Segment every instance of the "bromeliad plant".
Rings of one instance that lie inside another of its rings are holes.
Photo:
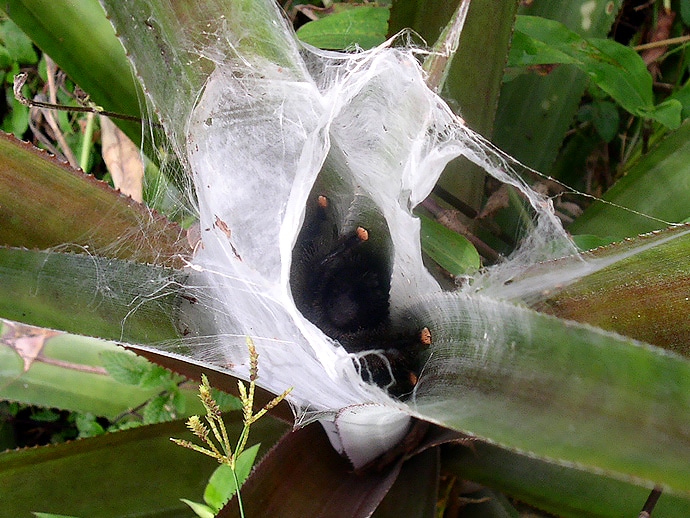
[[[653,486],[664,488],[657,512],[682,517],[690,506],[689,447],[690,365],[687,360],[687,322],[649,336],[630,314],[665,325],[663,307],[687,305],[687,253],[690,229],[682,227],[588,255],[578,255],[555,216],[549,199],[531,189],[520,174],[531,173],[478,136],[426,85],[438,65],[452,77],[448,53],[432,52],[421,69],[416,51],[387,44],[362,54],[323,53],[299,43],[271,1],[143,2],[103,2],[184,172],[175,180],[193,193],[201,236],[193,254],[183,248],[175,228],[122,201],[94,252],[111,258],[5,250],[3,282],[14,282],[15,303],[3,309],[5,317],[120,341],[184,375],[208,372],[214,386],[232,386],[232,376],[248,379],[251,371],[243,343],[250,336],[261,356],[261,387],[274,394],[294,386],[288,399],[299,429],[285,436],[257,468],[242,491],[247,515],[311,516],[339,511],[344,516],[432,516],[439,491],[439,469],[483,483],[558,514],[635,515]],[[457,168],[461,156],[515,189],[512,195],[526,225],[520,247],[508,260],[484,272],[467,272],[466,284],[457,292],[444,292],[422,264],[419,223],[411,211],[427,197],[443,170]],[[666,291],[663,302],[646,308],[631,301],[625,283],[636,289]],[[56,279],[74,301],[71,310],[51,304],[52,291],[35,278]],[[530,307],[598,324],[676,351],[668,351],[617,334],[534,311]],[[599,299],[618,288],[620,299],[588,316],[579,301]],[[5,140],[6,156],[43,164],[34,152]],[[442,40],[453,48],[466,11],[461,7]],[[498,493],[487,492],[494,516],[514,512]],[[382,317],[366,326],[359,322],[373,301],[385,305]],[[60,170],[86,194],[103,190]],[[128,264],[112,258],[117,255],[140,261]],[[141,264],[148,261],[166,265],[169,269]],[[80,244],[78,235],[61,239]],[[220,512],[231,517],[235,505]]]

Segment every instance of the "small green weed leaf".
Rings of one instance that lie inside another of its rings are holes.
[[[423,249],[436,263],[453,275],[461,275],[477,271],[481,266],[480,256],[475,248],[468,239],[426,216],[420,216],[421,224],[421,236]]]
[[[223,507],[235,493],[237,489],[235,483],[231,468],[225,464],[221,464],[214,472],[210,478],[204,494],[204,500],[209,506],[217,511]],[[236,472],[238,480],[241,486],[248,476],[260,447],[260,443],[247,449],[240,454],[236,462]]]
[[[679,101],[682,105],[681,117],[683,121],[688,117],[690,117],[690,81],[683,86],[671,94],[668,99],[674,99]]]
[[[151,363],[145,359],[125,351],[105,351],[100,355],[104,366],[108,372],[115,380],[125,384],[138,386],[145,389],[158,388],[175,388],[175,382],[174,377],[169,371],[162,367]]]
[[[139,386],[143,388],[165,387],[171,385],[172,381],[172,374],[162,367],[147,362],[148,368],[143,374],[139,382]]]
[[[214,510],[207,506],[203,504],[192,501],[182,498],[180,500],[189,506],[195,513],[195,514],[201,518],[214,518],[215,514]]]
[[[131,353],[124,351],[102,351],[101,358],[104,367],[115,380],[128,385],[140,385],[141,383],[154,366],[146,360]]]
[[[173,394],[166,393],[155,397],[145,405],[142,415],[144,424],[153,424],[172,420],[173,418],[177,417],[176,414],[173,402]]]
[[[682,117],[683,105],[678,99],[667,99],[650,110],[646,109],[641,110],[638,114],[644,117],[652,119],[671,129],[677,129],[680,125]]]
[[[509,65],[521,67],[551,64],[571,64],[576,66],[582,71],[600,88],[631,114],[655,120],[674,130],[680,125],[681,106],[677,103],[673,102],[655,107],[652,90],[652,79],[641,57],[631,48],[622,45],[612,40],[600,38],[583,38],[559,22],[538,17],[526,16],[518,16],[516,22],[516,36],[509,58]]]
[[[298,37],[303,41],[320,48],[329,49],[342,49],[357,45],[364,49],[372,48],[384,42],[388,31],[389,7],[361,6],[346,6],[342,4],[339,12],[308,23],[302,26],[297,32]]]
[[[90,413],[78,414],[77,413],[75,423],[79,432],[79,438],[93,437],[104,434],[105,432],[104,428],[96,421],[96,416]]]
[[[38,62],[38,57],[33,47],[32,41],[25,34],[13,21],[8,19],[0,23],[0,40],[11,59],[15,62],[23,64],[34,64]]]

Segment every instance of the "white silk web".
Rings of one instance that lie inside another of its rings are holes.
[[[307,198],[320,171],[326,166],[351,179],[358,193],[371,199],[386,218],[393,244],[393,269],[390,298],[392,314],[400,313],[421,296],[441,290],[422,263],[418,221],[410,211],[427,196],[448,162],[462,155],[485,169],[489,174],[520,189],[534,209],[534,226],[512,261],[500,267],[501,276],[478,275],[475,287],[503,280],[507,268],[574,251],[553,212],[550,201],[530,189],[511,166],[510,160],[473,132],[426,85],[414,51],[385,46],[357,54],[324,53],[307,47],[301,52],[309,75],[296,75],[270,61],[247,63],[241,60],[219,62],[208,80],[187,125],[186,151],[198,203],[202,243],[193,261],[191,284],[199,302],[193,321],[202,323],[195,333],[200,343],[191,350],[195,357],[227,367],[238,376],[248,377],[245,337],[252,336],[260,356],[260,384],[276,393],[293,386],[290,400],[301,423],[313,418],[332,419],[344,408],[371,402],[398,410],[401,404],[361,380],[351,356],[300,314],[293,302],[289,280],[292,251],[303,220]]]
[[[275,12],[249,18],[242,8],[208,1],[198,15],[200,30],[185,26],[176,37],[170,36],[174,23],[159,13],[139,13],[140,5],[132,3],[132,19],[124,21],[123,43],[132,51],[134,64],[192,182],[202,238],[189,268],[190,304],[181,310],[190,334],[184,341],[184,353],[200,361],[213,363],[244,379],[248,377],[246,337],[252,337],[259,354],[259,385],[277,394],[293,386],[289,399],[299,424],[318,419],[324,422],[335,447],[347,453],[355,465],[361,465],[396,443],[406,431],[411,408],[361,380],[352,356],[297,311],[290,288],[292,252],[304,218],[307,198],[318,176],[326,169],[344,180],[356,196],[368,199],[386,219],[393,247],[390,301],[392,315],[400,315],[421,298],[441,290],[422,263],[418,221],[411,212],[428,195],[449,161],[462,156],[483,168],[488,174],[519,189],[532,207],[534,224],[511,259],[495,269],[477,275],[470,289],[483,291],[502,284],[518,269],[533,262],[576,252],[553,212],[550,200],[531,189],[516,171],[522,167],[468,128],[427,85],[414,48],[393,49],[390,42],[370,51],[346,54],[320,51],[297,43],[290,28],[275,22]],[[171,78],[170,67],[189,74]],[[225,9],[236,10],[231,16],[216,16]],[[252,32],[241,23],[258,25]]]

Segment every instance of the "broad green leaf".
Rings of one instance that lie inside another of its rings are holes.
[[[653,101],[652,78],[640,56],[632,49],[609,39],[591,38],[583,38],[559,22],[537,17],[519,16],[516,23],[516,30],[522,35],[513,44],[509,60],[509,66],[525,66],[558,63],[575,65],[605,92],[609,94],[618,104],[632,114],[642,117],[653,119],[673,129],[680,125],[681,105],[678,101],[668,100],[655,108]],[[552,51],[543,56],[538,53],[545,45],[565,55],[565,59],[559,59]]]
[[[160,116],[168,137],[180,145],[186,137],[184,124],[209,74],[215,67],[215,54],[206,55],[205,50],[214,49],[226,58],[239,54],[246,58],[257,56],[270,60],[285,73],[285,78],[303,75],[296,39],[287,36],[286,23],[277,5],[272,2],[251,0],[191,2],[152,2],[140,0],[102,0],[103,5],[111,20],[118,29],[121,41],[132,58],[137,74]],[[231,41],[224,39],[229,34],[252,36]],[[194,35],[193,49],[188,44],[188,37]]]
[[[549,271],[559,274],[556,284],[532,293],[526,288],[519,297],[535,309],[568,319],[587,323],[669,349],[690,358],[690,319],[678,316],[689,306],[690,266],[690,226],[684,225],[592,251],[581,258],[566,259],[536,266],[530,277],[538,272],[545,277]],[[521,292],[521,279],[515,279],[511,289]]]
[[[2,6],[8,16],[84,90],[94,102],[107,110],[128,115],[139,116],[143,93],[140,86],[134,79],[123,49],[97,0],[82,0],[68,3],[45,0],[7,0]],[[142,129],[140,124],[122,121],[115,121],[133,141],[139,143],[141,139]]]
[[[527,165],[544,173],[549,172],[566,133],[577,110],[587,82],[587,77],[575,67],[557,67],[546,76],[534,74],[522,75],[503,85],[496,119],[494,144]],[[519,13],[524,15],[539,16],[559,21],[583,38],[606,38],[623,0],[571,0],[566,6],[561,0],[536,0],[529,3],[522,3]]]
[[[652,488],[635,485],[634,480],[622,481],[600,474],[591,473],[574,467],[568,467],[546,462],[531,456],[509,451],[491,444],[478,441],[469,446],[461,446],[446,449],[444,457],[444,468],[459,477],[469,479],[503,491],[515,498],[562,517],[579,518],[584,516],[603,518],[636,517],[640,512]],[[690,497],[663,492],[652,514],[653,518],[681,518],[690,515]]]
[[[443,268],[451,274],[457,276],[478,271],[481,265],[481,260],[477,251],[467,238],[447,228],[441,224],[425,216],[420,216],[422,245],[424,252]]]
[[[182,421],[142,427],[59,445],[0,453],[0,480],[3,514],[14,517],[29,516],[31,511],[48,512],[85,517],[115,518],[125,516],[152,517],[190,517],[189,508],[180,500],[181,496],[199,501],[209,477],[217,465],[215,460],[172,443],[169,438],[175,437],[194,440]],[[252,438],[267,445],[273,444],[286,430],[286,426],[266,416],[252,425]],[[241,413],[231,414],[226,422],[230,437],[238,437],[242,428]]]
[[[361,6],[350,6],[346,4],[335,4],[342,7],[334,12],[317,20],[311,21],[299,28],[297,35],[301,40],[314,46],[325,49],[344,49],[357,45],[363,49],[367,49],[377,46],[385,41],[388,28],[389,7]]]
[[[125,351],[117,350],[115,351],[105,351],[100,355],[104,366],[109,375],[118,382],[129,385],[139,385],[147,371],[153,366],[144,359]]]
[[[0,399],[49,408],[53,407],[81,413],[114,418],[144,403],[164,390],[161,386],[144,388],[129,384],[125,385],[107,374],[102,360],[104,355],[132,355],[114,344],[92,338],[65,334],[43,329],[38,329],[7,321],[2,321],[2,344],[0,348]],[[202,407],[196,394],[196,388],[188,385],[180,389],[188,414],[203,412]]]
[[[687,180],[690,174],[690,122],[686,121],[679,129],[671,133],[632,166],[602,198],[607,203],[596,201],[569,227],[569,231],[575,234],[588,234],[619,239],[667,227],[667,222],[680,222],[690,216],[690,184]]]
[[[221,464],[213,473],[204,492],[204,501],[217,512],[225,505],[236,492],[237,489],[231,467],[226,464]],[[261,444],[257,444],[242,452],[238,457],[236,461],[236,476],[241,486],[247,478],[253,466]]]
[[[179,338],[176,319],[182,299],[179,296],[179,287],[186,277],[178,271],[94,256],[51,252],[38,252],[16,249],[0,249],[0,317],[42,327],[111,340],[122,340],[137,343],[150,343]]]
[[[412,326],[427,325],[434,340],[411,403],[419,417],[464,433],[484,438],[509,450],[525,452],[532,456],[625,480],[631,477],[648,486],[658,483],[672,492],[690,495],[690,454],[687,431],[690,427],[690,361],[675,354],[587,326],[565,321],[490,299],[450,294],[428,297],[417,306]]]
[[[0,244],[28,248],[44,248],[59,247],[63,250],[75,250],[96,253],[102,256],[123,258],[158,264],[181,266],[183,256],[189,252],[189,246],[179,227],[112,189],[108,185],[65,165],[45,152],[5,134],[0,134],[0,236]]]

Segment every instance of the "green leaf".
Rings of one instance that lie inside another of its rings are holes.
[[[516,32],[513,36],[511,48],[509,65],[517,67],[529,67],[538,65],[553,64],[576,64],[577,60],[553,45],[541,41],[523,32]]]
[[[156,387],[161,388],[165,387],[166,388],[175,387],[175,383],[170,372],[160,366],[149,364],[149,369],[144,373],[139,382],[139,385],[144,388],[152,388]]]
[[[201,497],[209,477],[217,464],[213,459],[174,444],[170,440],[170,436],[193,440],[192,434],[187,431],[183,420],[156,425],[152,425],[58,445],[0,453],[0,486],[2,490],[2,514],[13,517],[28,516],[31,511],[47,511],[83,517],[118,518],[125,516],[135,516],[143,518],[186,518],[190,516],[189,508],[179,500],[181,496]],[[287,426],[267,416],[252,425],[252,437],[270,446],[286,431]],[[244,426],[240,414],[236,414],[226,422],[230,437],[237,437]]]
[[[511,50],[508,66],[528,66],[536,64],[547,64],[552,57],[557,59],[551,63],[563,63],[575,65],[588,76],[599,87],[608,94],[622,107],[634,115],[653,119],[672,129],[679,127],[682,106],[676,100],[670,100],[656,107],[653,103],[652,79],[641,57],[632,49],[609,39],[591,38],[585,39],[558,22],[537,17],[519,16],[516,23],[516,31],[522,33]],[[565,57],[559,59],[557,53],[549,52],[547,56],[539,56],[538,52],[545,45],[561,53]]]
[[[680,0],[679,5],[680,3],[680,12],[682,20],[685,25],[690,25],[690,0]]]
[[[690,358],[690,319],[678,318],[678,310],[688,304],[688,285],[690,281],[690,265],[687,259],[690,252],[690,226],[685,225],[602,248],[580,257],[560,260],[536,266],[527,277],[548,275],[548,271],[557,272],[558,280],[554,286],[542,286],[537,295],[525,288],[519,297],[537,310],[550,313],[566,319],[584,322],[671,350]],[[516,278],[510,288],[517,292],[521,291],[521,278]]]
[[[60,418],[60,414],[50,409],[40,409],[32,413],[32,419],[41,422],[57,422]]]
[[[574,466],[624,480],[636,479],[646,485],[660,484],[679,494],[690,494],[690,451],[687,447],[687,431],[690,426],[690,362],[680,356],[587,326],[557,319],[509,304],[479,297],[442,294],[428,297],[411,312],[415,316],[411,326],[427,325],[434,340],[415,391],[414,407],[417,416],[456,430],[490,440],[494,444],[558,464]]]
[[[105,256],[132,259],[142,262],[178,266],[182,265],[181,257],[188,253],[189,246],[179,226],[172,223],[93,178],[69,167],[55,158],[25,142],[21,142],[9,135],[0,134],[0,244],[12,246],[43,249],[57,247],[87,251]]]
[[[378,45],[385,41],[388,28],[389,7],[359,6],[349,6],[345,4],[335,4],[341,7],[335,13],[304,24],[297,32],[297,36],[303,41],[317,47],[325,49],[343,49],[357,45],[364,49],[369,49]]]
[[[578,113],[578,119],[583,122],[592,122],[600,137],[606,142],[612,141],[617,136],[620,120],[616,104],[606,101],[595,100],[593,103],[582,106]]]
[[[598,473],[589,473],[576,467],[559,465],[517,452],[512,452],[492,444],[476,441],[467,446],[459,446],[445,451],[443,468],[463,479],[469,479],[503,491],[517,499],[559,516],[571,518],[591,517],[608,518],[618,518],[624,516],[638,516],[652,488],[636,485],[634,480],[621,481]],[[651,516],[669,518],[683,518],[690,515],[690,498],[664,491]]]
[[[105,432],[104,428],[96,421],[96,416],[90,413],[84,414],[77,414],[75,423],[79,431],[79,437],[82,438],[93,437],[104,434]]]
[[[153,424],[172,420],[178,416],[174,413],[174,408],[171,404],[172,395],[168,393],[164,393],[153,398],[145,405],[142,414],[144,424]]]
[[[221,464],[214,472],[211,476],[204,493],[204,501],[216,512],[220,510],[230,499],[236,492],[237,489],[231,467],[225,464]],[[253,466],[261,444],[257,444],[242,452],[237,459],[236,464],[236,473],[237,479],[241,487],[244,482],[247,478]]]
[[[669,222],[673,223],[685,220],[690,214],[690,184],[686,181],[690,173],[690,122],[686,121],[679,129],[671,133],[625,171],[623,176],[601,197],[606,203],[595,201],[585,211],[569,228],[570,232],[576,234],[589,234],[620,239],[667,227]]]
[[[191,501],[187,499],[181,498],[180,500],[189,506],[195,513],[195,514],[201,518],[215,518],[215,511],[206,505],[196,502]]]
[[[679,100],[675,99],[668,99],[657,105],[652,109],[643,109],[637,114],[643,117],[652,119],[670,129],[676,129],[681,125],[683,106]]]
[[[178,330],[171,316],[177,313],[182,302],[178,297],[179,287],[185,278],[177,271],[93,256],[50,252],[37,252],[15,249],[0,249],[0,317],[23,322],[28,324],[106,339],[130,341],[137,343],[149,343],[179,338]]]
[[[20,138],[23,136],[28,128],[29,108],[23,105],[13,97],[8,102],[11,106],[11,113],[2,121],[2,129],[4,132],[14,134],[15,137]]]
[[[139,385],[146,372],[155,366],[142,358],[127,351],[121,350],[115,350],[113,351],[104,351],[100,354],[104,366],[110,376],[117,381],[129,385]]]
[[[12,61],[21,64],[36,64],[38,61],[38,57],[33,47],[32,41],[28,38],[12,20],[3,20],[0,24],[0,40],[3,44],[5,51]]]
[[[226,411],[237,410],[242,409],[242,404],[240,400],[236,397],[232,395],[213,388],[211,391],[213,399],[217,402],[220,407]]]
[[[114,418],[145,402],[156,395],[161,389],[144,389],[131,385],[124,385],[107,375],[100,357],[103,353],[127,354],[117,345],[95,339],[33,328],[8,321],[0,321],[2,325],[2,342],[0,346],[0,399],[15,401],[48,408],[53,407],[83,413]],[[190,413],[203,411],[195,389],[187,387],[182,392]],[[36,357],[31,355],[31,349],[21,350],[18,346],[22,343],[26,346],[34,342]]]
[[[548,75],[524,74],[503,85],[496,116],[494,144],[527,165],[544,173],[549,172],[580,103],[588,78],[574,66],[561,66],[551,71]],[[536,16],[557,20],[582,37],[607,37],[623,0],[570,0],[567,6],[557,0],[540,0],[527,4],[521,3],[520,14]]]
[[[107,110],[128,115],[139,116],[143,92],[135,81],[124,51],[103,11],[98,0],[81,0],[77,2],[65,3],[40,0],[9,0],[3,3],[3,8],[9,17],[47,54],[89,95],[93,101]],[[115,121],[134,142],[140,143],[142,132],[141,124],[122,121]]]
[[[421,237],[423,250],[437,263],[451,274],[457,276],[478,271],[481,266],[481,260],[477,251],[467,238],[447,228],[441,224],[425,216],[420,216],[421,224]]]

